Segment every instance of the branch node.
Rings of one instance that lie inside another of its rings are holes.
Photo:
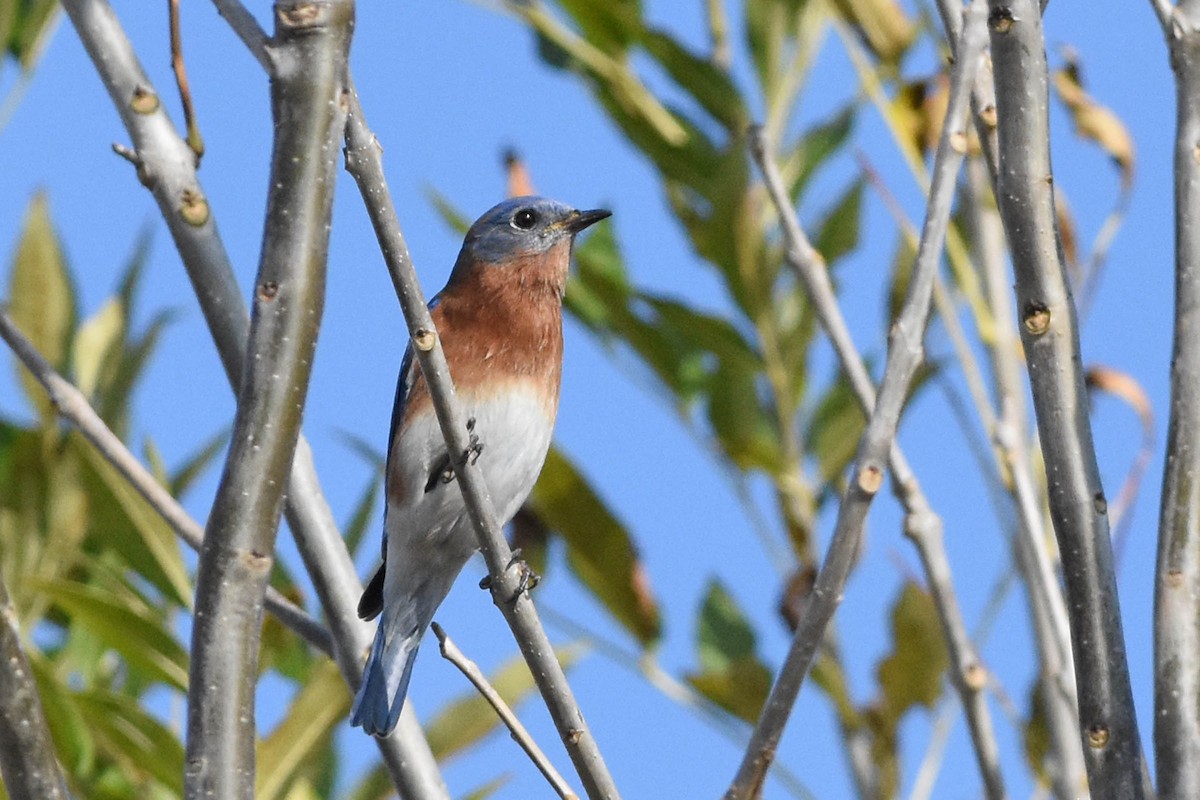
[[[1002,34],[1008,33],[1013,26],[1015,19],[1011,9],[1006,7],[994,7],[990,13],[988,19],[988,25],[991,30],[997,33]]]
[[[882,486],[883,478],[883,471],[881,467],[875,464],[868,464],[860,470],[857,478],[857,482],[860,489],[869,495],[873,495],[877,493]]]
[[[1103,725],[1098,723],[1090,726],[1087,730],[1087,739],[1089,746],[1095,749],[1102,749],[1106,747],[1110,739],[1109,729]]]
[[[186,189],[180,195],[180,205],[178,211],[182,219],[188,224],[194,227],[202,227],[207,223],[210,217],[210,209],[206,199],[202,193],[195,189]]]
[[[159,109],[160,103],[158,96],[152,89],[139,85],[134,90],[130,102],[130,108],[137,113],[143,115],[148,115],[153,113]]]
[[[1041,302],[1035,301],[1026,302],[1023,318],[1023,323],[1028,333],[1034,336],[1041,336],[1049,330],[1051,316],[1049,308]]]
[[[433,350],[437,340],[436,332],[430,329],[422,328],[416,331],[412,338],[415,345],[418,349],[424,352],[429,352]]]

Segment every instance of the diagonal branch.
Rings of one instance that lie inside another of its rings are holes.
[[[1098,797],[1140,798],[1144,796],[1141,749],[1128,672],[1107,518],[1107,504],[1099,477],[1081,368],[1078,328],[1057,230],[1049,149],[1048,82],[1040,10],[1034,0],[989,0],[989,23],[996,84],[1000,162],[997,198],[1012,254],[1022,339],[1027,357],[1041,446],[1049,481],[1049,505],[1063,565],[1078,687],[1080,731],[1091,790]]]
[[[490,574],[490,587],[494,601],[510,625],[589,798],[618,798],[619,794],[581,712],[526,589],[528,567],[515,558],[501,530],[479,468],[468,459],[455,468],[468,512]],[[383,173],[380,146],[366,124],[357,95],[352,90],[345,134],[345,167],[358,184],[396,290],[414,345],[413,350],[426,381],[449,453],[467,453],[469,448],[468,430],[451,381],[443,350],[415,273]]]
[[[839,604],[871,502],[882,484],[885,461],[890,463],[908,514],[905,527],[919,547],[956,667],[953,679],[972,724],[972,737],[987,791],[992,798],[1005,796],[998,765],[998,751],[981,691],[987,679],[963,625],[949,582],[949,566],[940,542],[941,523],[930,510],[898,448],[892,444],[911,379],[922,361],[924,332],[953,199],[956,178],[966,147],[965,119],[969,90],[983,47],[983,2],[974,0],[953,67],[946,119],[936,155],[926,217],[904,307],[890,334],[888,357],[878,398],[844,326],[830,287],[820,279],[819,256],[802,234],[773,163],[765,156],[766,141],[759,130],[750,139],[774,202],[780,207],[788,240],[788,259],[813,293],[814,305],[863,401],[872,410],[855,459],[855,468],[839,510],[834,535],[791,647],[765,705],[738,773],[725,795],[726,800],[747,800],[758,796],[786,724],[824,630]]]
[[[0,336],[9,346],[16,356],[44,388],[58,414],[77,428],[96,449],[150,505],[188,546],[198,552],[203,546],[204,530],[138,460],[92,408],[87,399],[77,387],[55,371],[52,365],[38,352],[33,344],[16,326],[8,313],[0,307]],[[319,622],[273,587],[267,586],[264,607],[284,624],[322,652],[332,656],[333,645],[329,632]]]
[[[468,658],[449,637],[437,622],[432,622],[431,627],[438,641],[441,655],[459,669],[491,707],[509,730],[510,734],[550,784],[558,796],[564,800],[579,800],[577,796],[553,765],[495,687],[491,684],[475,662]]]
[[[12,605],[2,577],[0,577],[0,778],[10,800],[66,800],[70,797],[56,755],[54,746],[31,667],[22,647],[17,615]]]
[[[1172,799],[1200,796],[1200,493],[1195,489],[1200,472],[1200,227],[1195,223],[1200,212],[1200,165],[1195,154],[1200,132],[1200,4],[1183,1],[1171,13],[1160,10],[1176,80],[1177,118],[1175,145],[1175,320],[1171,380],[1170,417],[1162,491],[1155,589],[1155,706],[1154,745],[1160,797]]]
[[[191,281],[231,386],[239,386],[250,318],[224,246],[195,171],[194,156],[158,104],[155,92],[106,0],[65,0],[64,5],[135,146],[131,154],[140,178],[154,196]],[[357,617],[356,606],[362,587],[321,488],[310,449],[302,436],[297,447],[288,484],[286,513],[289,526],[329,623],[340,670],[353,691],[361,680],[363,655],[370,644],[371,632]],[[393,783],[405,798],[445,800],[450,796],[412,709],[406,707],[394,736],[376,740]],[[266,39],[251,15],[232,12],[225,17],[238,19],[242,29],[258,30],[261,43]],[[264,67],[271,63],[264,46],[254,53]]]

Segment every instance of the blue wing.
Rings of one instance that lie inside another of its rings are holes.
[[[417,366],[410,341],[404,352],[399,372],[387,443],[386,470],[390,471],[392,452],[398,427],[403,419],[409,396],[415,381]],[[387,548],[387,530],[386,525],[387,503],[385,497],[384,512],[384,528],[381,546],[381,556],[383,562],[364,590],[357,609],[359,617],[367,620],[372,619],[382,611]],[[440,302],[441,296],[439,292],[428,304],[428,308],[431,312]]]

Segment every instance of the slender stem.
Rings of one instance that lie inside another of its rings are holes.
[[[902,479],[896,464],[908,469],[893,442],[909,384],[923,357],[923,337],[954,194],[955,180],[965,152],[965,118],[969,88],[983,47],[983,1],[974,0],[959,48],[960,57],[952,69],[949,105],[934,163],[933,181],[917,256],[904,306],[892,330],[884,376],[855,459],[855,469],[840,508],[832,542],[788,654],[765,705],[740,768],[725,797],[730,800],[758,797],[785,725],[824,630],[839,603],[861,535],[867,511],[882,482],[885,461],[890,461],[898,484],[916,483]],[[980,728],[971,732],[984,782],[990,797],[1005,796],[998,765],[998,750],[981,693],[986,678],[962,623],[949,581],[949,566],[940,542],[941,523],[921,497],[908,487],[902,490],[908,512],[906,531],[917,541],[956,667],[952,680],[959,689],[968,715],[975,715]],[[752,150],[788,231],[788,262],[803,267],[805,286],[812,284],[818,257],[803,237],[775,167],[765,153],[766,143],[759,130],[751,135]],[[865,370],[845,335],[843,364],[849,373]],[[831,307],[819,312],[827,329],[836,329],[841,318],[834,299]]]
[[[514,557],[501,530],[479,468],[466,459],[456,470],[468,513],[490,573],[492,598],[510,625],[589,798],[618,798],[618,792],[525,588],[528,567]],[[465,453],[469,451],[468,429],[451,381],[445,357],[414,270],[383,173],[380,146],[366,124],[357,96],[352,90],[345,134],[345,167],[358,184],[396,290],[414,345],[414,352],[426,381],[449,453]]]
[[[22,646],[18,619],[3,580],[0,576],[0,777],[10,800],[66,800],[70,797],[56,755],[54,745],[31,668]]]
[[[1012,253],[1023,342],[1028,363],[1041,446],[1049,481],[1049,504],[1063,566],[1078,686],[1080,731],[1091,790],[1098,797],[1142,798],[1144,794],[1141,752],[1123,637],[1104,494],[1098,472],[1082,372],[1077,323],[1057,230],[1049,149],[1048,80],[1040,11],[1034,0],[989,0],[992,53],[995,70],[1000,158],[997,199]]]
[[[96,449],[150,505],[188,546],[197,551],[202,548],[204,530],[138,460],[93,409],[79,389],[55,371],[51,364],[36,350],[33,344],[15,325],[10,315],[0,307],[0,335],[21,362],[45,389],[58,414],[76,427]],[[284,624],[322,652],[332,655],[334,647],[328,630],[306,612],[269,585],[266,591],[265,608]]]
[[[1155,588],[1155,713],[1154,740],[1159,796],[1171,800],[1200,796],[1200,256],[1200,229],[1195,222],[1200,210],[1200,165],[1196,158],[1200,128],[1200,2],[1182,2],[1164,25],[1176,80],[1177,114],[1174,167],[1175,181],[1176,292],[1173,355],[1171,363],[1171,401],[1161,505]]]
[[[254,797],[254,704],[263,594],[270,569],[285,488],[297,443],[323,305],[337,147],[345,120],[344,87],[354,8],[351,0],[315,6],[282,1],[276,4],[271,94],[275,131],[264,236],[249,337],[231,443],[223,475],[216,494],[199,563],[189,679],[189,701],[185,797]]]
[[[179,0],[171,0],[168,4],[171,59],[172,69],[175,76],[182,106],[187,134],[187,142],[198,160],[204,155],[204,144],[195,117],[193,101],[182,51],[182,38],[181,34]]]
[[[248,310],[195,170],[194,157],[158,104],[147,102],[157,96],[107,0],[65,0],[64,4],[133,142],[135,149],[122,148],[137,167],[138,175],[156,199],[195,292],[230,383],[236,389],[240,382],[249,326]],[[299,551],[327,618],[341,672],[353,691],[361,680],[364,654],[372,641],[369,626],[358,619],[356,608],[362,586],[323,493],[310,450],[303,436],[298,442],[288,485],[286,515]],[[448,800],[449,792],[413,712],[406,706],[393,736],[375,740],[393,782],[402,796],[416,800]],[[242,38],[258,43],[250,50],[265,68],[273,63],[265,48],[266,38],[252,16],[234,0],[214,0]]]
[[[438,640],[441,655],[460,670],[497,714],[508,729],[511,735],[560,797],[564,800],[578,800],[578,796],[561,776],[497,690],[492,685],[474,661],[465,656],[436,621],[430,626]]]

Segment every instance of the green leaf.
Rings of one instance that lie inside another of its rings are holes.
[[[780,169],[789,188],[789,194],[795,202],[801,196],[817,169],[844,146],[851,134],[856,116],[857,106],[852,102],[829,118],[808,129],[784,160]]]
[[[463,795],[462,800],[485,800],[493,795],[506,785],[510,781],[512,776],[509,772],[492,779],[481,786]]]
[[[82,477],[90,499],[91,529],[100,539],[102,544],[120,553],[127,563],[177,605],[191,608],[192,588],[175,532],[117,470],[77,433],[69,434],[73,451],[78,453],[84,466]]]
[[[657,61],[677,84],[689,93],[705,111],[729,131],[739,133],[744,130],[749,121],[747,112],[740,93],[728,74],[708,59],[697,56],[664,31],[650,29],[643,35],[641,43],[649,55]]]
[[[850,24],[875,57],[888,67],[894,68],[916,38],[919,29],[909,18],[896,0],[833,0],[833,6],[846,22]]]
[[[86,396],[91,397],[96,390],[102,368],[113,352],[114,347],[119,347],[125,323],[123,310],[116,298],[110,298],[99,311],[82,324],[75,336],[74,353],[75,380],[77,388]]]
[[[617,54],[624,52],[638,37],[641,31],[642,19],[640,0],[611,0],[601,3],[590,0],[557,0],[557,4],[575,21],[585,39],[606,53]]]
[[[529,501],[529,507],[546,528],[558,534],[565,543],[568,566],[576,576],[625,629],[635,636],[645,648],[661,636],[661,616],[644,566],[628,532],[578,470],[558,449],[552,447]]]
[[[102,755],[118,764],[122,774],[138,788],[137,796],[147,797],[152,781],[160,784],[177,796],[183,795],[184,746],[174,733],[144,710],[134,698],[101,690],[92,690],[78,693],[76,699]]]
[[[460,234],[465,234],[470,228],[471,220],[465,215],[444,195],[432,187],[426,187],[425,192],[427,199],[433,204],[435,209],[451,229]]]
[[[355,506],[350,518],[343,527],[343,536],[346,547],[352,556],[356,555],[359,547],[366,533],[377,519],[377,506],[383,479],[382,470],[375,470],[369,476],[367,482],[358,502]]]
[[[336,662],[325,659],[318,664],[290,704],[287,715],[257,747],[256,797],[265,799],[281,798],[308,762],[327,744],[336,726],[348,713],[351,697]]]
[[[440,761],[458,754],[476,744],[501,724],[494,709],[472,688],[438,711],[425,726],[426,737],[436,758]],[[515,656],[499,668],[488,680],[508,705],[513,707],[535,690],[535,683],[523,658]],[[577,645],[556,649],[556,654],[565,671],[570,668],[584,652],[583,647]]]
[[[919,704],[931,709],[943,692],[943,677],[949,662],[940,624],[932,596],[914,582],[907,581],[891,610],[892,652],[877,665],[876,674],[881,695],[877,704],[888,718],[897,722],[906,711]]]
[[[395,788],[392,783],[390,776],[383,766],[379,765],[371,769],[364,775],[347,795],[347,800],[388,800],[395,796]]]
[[[847,376],[843,371],[839,371],[836,381],[829,386],[821,398],[805,432],[806,449],[816,460],[822,484],[831,484],[839,479],[853,458],[865,426],[865,419]]]
[[[184,461],[169,477],[167,484],[172,495],[178,498],[186,494],[196,481],[213,463],[224,452],[229,440],[229,430],[222,430],[217,433],[190,455]]]
[[[899,316],[907,292],[912,271],[917,253],[916,246],[909,236],[902,232],[899,236],[893,260],[887,300],[887,325],[889,330]]]
[[[686,680],[703,695],[730,713],[750,723],[756,720],[770,690],[772,673],[756,654],[756,633],[734,599],[716,578],[710,580],[698,620],[696,638],[700,671],[688,674]]]
[[[27,209],[11,275],[9,289],[9,310],[14,322],[52,366],[63,373],[69,354],[69,348],[76,321],[75,292],[51,219],[45,194],[37,194]],[[19,366],[19,376],[28,397],[45,425],[50,425],[55,419],[55,412],[45,392],[32,376]]]
[[[58,0],[0,0],[0,41],[4,46],[4,53],[17,60],[23,70],[30,71],[40,57],[49,34],[55,28],[52,23],[58,10]]]
[[[111,369],[104,374],[100,383],[100,395],[96,409],[117,435],[125,438],[127,433],[131,394],[158,342],[167,325],[174,320],[177,310],[166,309],[156,313],[144,334],[139,338],[128,340],[119,356],[115,359]]]
[[[86,624],[93,633],[134,668],[144,671],[148,677],[185,692],[189,673],[187,653],[167,628],[163,620],[141,608],[133,607],[113,593],[95,586],[82,585],[65,580],[38,581],[34,584],[68,615]]]
[[[75,695],[54,673],[54,664],[38,650],[29,647],[27,653],[58,759],[66,773],[73,776],[89,774],[95,767],[96,745],[92,733],[92,729],[80,708]]]
[[[783,459],[780,449],[780,433],[772,416],[763,405],[758,388],[759,373],[729,360],[722,359],[709,386],[708,418],[726,454],[740,470],[759,468],[771,474],[780,469]]]
[[[862,199],[864,182],[860,179],[853,182],[836,202],[817,227],[818,232],[815,246],[824,258],[827,264],[832,265],[840,258],[858,247]]]

